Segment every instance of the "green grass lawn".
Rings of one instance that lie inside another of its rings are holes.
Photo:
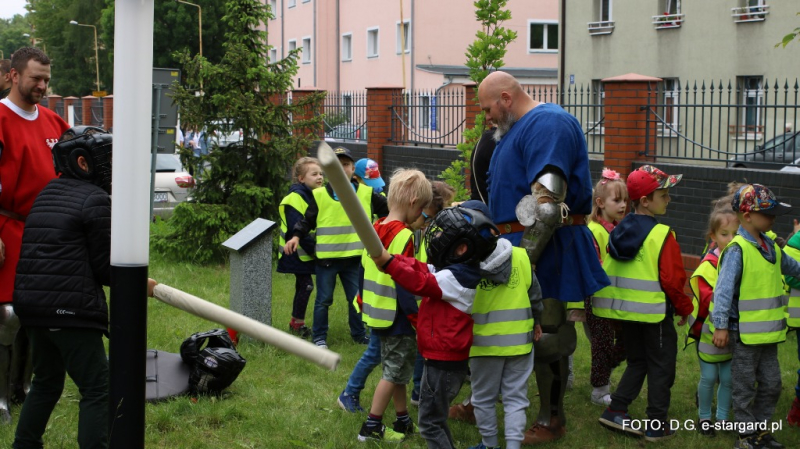
[[[336,300],[331,310],[330,348],[342,355],[338,371],[330,372],[261,343],[243,342],[238,349],[248,362],[240,377],[221,398],[201,397],[194,400],[186,396],[158,404],[148,404],[146,410],[146,448],[338,448],[375,447],[380,445],[359,443],[356,436],[365,415],[346,414],[335,403],[364,347],[351,342],[347,325],[347,313],[342,291],[337,289]],[[567,394],[568,433],[564,439],[545,447],[616,448],[645,446],[646,442],[607,431],[596,422],[603,409],[591,403],[589,377],[590,361],[588,341],[579,329],[579,342],[575,357],[576,379],[574,389]],[[151,252],[150,274],[158,281],[224,306],[228,305],[229,277],[226,266],[202,267],[184,263],[167,262]],[[148,347],[177,353],[182,341],[192,333],[220,327],[149,298],[148,308]],[[682,421],[696,419],[695,392],[700,373],[693,346],[679,354],[677,379],[672,391],[671,417]],[[787,448],[800,447],[800,429],[786,428],[785,417],[794,394],[798,366],[795,336],[793,332],[786,343],[779,347],[784,389],[773,419],[783,421],[784,428],[775,435]],[[50,421],[45,438],[46,448],[76,448],[79,393],[69,380],[68,386]],[[273,277],[273,326],[286,330],[290,316],[294,281],[292,276],[275,273]],[[667,448],[731,448],[736,437],[724,433],[709,440],[692,431],[680,431],[676,437],[658,445]],[[459,449],[476,444],[480,439],[477,429],[465,423],[450,422]],[[370,378],[361,399],[367,408],[379,376],[376,371]],[[415,435],[398,445],[383,444],[388,447],[426,448],[424,440]],[[0,447],[11,447],[14,425],[0,428]],[[630,411],[634,417],[644,417],[646,386]],[[529,392],[533,399],[529,417],[539,407],[532,375]],[[383,420],[389,424],[395,419],[392,405]],[[621,367],[614,372],[612,382],[618,381],[622,371]],[[20,407],[13,407],[12,412],[15,424]],[[459,400],[468,394],[468,388],[463,388]],[[416,419],[416,411],[412,406],[411,414]],[[313,307],[313,295],[308,316]]]

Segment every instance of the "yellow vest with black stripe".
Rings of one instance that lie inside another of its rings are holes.
[[[596,292],[592,300],[592,313],[599,317],[647,323],[658,323],[665,319],[667,307],[667,298],[660,284],[659,271],[659,257],[666,238],[671,232],[668,226],[657,223],[645,239],[633,260],[621,261],[609,256],[604,262],[603,266],[612,284]]]
[[[608,243],[610,234],[603,225],[595,221],[589,221],[587,225],[599,247],[601,261],[605,261],[608,256]]]
[[[719,363],[731,360],[732,354],[729,346],[720,349],[713,344],[713,334],[715,329],[711,320],[711,314],[714,308],[713,297],[709,305],[708,315],[703,324],[700,337],[697,348],[700,359],[708,363]],[[699,278],[702,278],[714,289],[718,275],[718,271],[710,261],[706,260],[701,263],[695,271],[690,279],[690,285],[694,295],[692,300],[693,304],[693,311],[689,319],[689,328],[696,322],[699,309],[699,299],[700,295],[699,284]]]
[[[511,264],[511,273],[508,283],[500,284],[484,279],[478,284],[472,310],[473,328],[473,342],[470,352],[470,357],[485,356],[514,356],[528,354],[532,350],[534,322],[528,293],[532,280],[532,271],[530,261],[524,249],[516,247],[512,249]]]
[[[719,267],[728,250],[734,245],[741,247],[743,264],[739,292],[738,310],[739,314],[739,333],[741,341],[748,345],[772,344],[785,341],[787,328],[784,310],[784,296],[785,292],[781,272],[781,264],[782,252],[778,245],[773,243],[776,259],[774,264],[767,261],[756,246],[738,234],[720,255]]]
[[[787,282],[787,292],[789,296],[788,301],[788,305],[786,313],[787,325],[791,328],[800,328],[800,289],[790,287]],[[800,250],[787,245],[783,249],[786,254],[800,263]]]
[[[414,257],[421,262],[426,263],[428,258],[427,253],[427,241],[424,237],[424,232],[423,232],[420,239],[419,246]],[[423,297],[415,295],[415,299],[419,308]]]
[[[391,276],[380,271],[365,250],[362,254],[362,265],[364,269],[364,275],[362,297],[362,319],[368,327],[379,329],[384,329],[390,327],[394,321],[397,310],[397,296],[396,285]],[[413,233],[408,229],[403,229],[396,235],[387,249],[390,254],[401,254],[408,243],[413,237]]]
[[[344,258],[360,256],[365,248],[340,203],[332,198],[326,188],[317,188],[313,192],[318,208],[315,252],[318,259]],[[368,217],[372,216],[371,200],[373,191],[371,187],[360,184],[356,192],[358,198]]]
[[[282,249],[286,245],[285,238],[287,230],[287,223],[285,211],[285,207],[289,206],[298,211],[302,215],[304,215],[309,205],[298,192],[293,192],[284,197],[279,206],[280,224],[280,229],[279,244]],[[314,259],[314,257],[306,253],[306,252],[299,244],[297,247],[297,253],[301,261],[306,262]],[[283,251],[278,251],[279,259],[283,256]]]

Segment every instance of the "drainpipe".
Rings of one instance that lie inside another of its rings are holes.
[[[317,46],[317,1],[313,1],[313,12],[312,10],[313,17],[312,44],[312,53],[314,57],[312,61],[313,67],[313,86],[317,88],[317,72],[318,58],[317,56],[319,53]]]
[[[284,38],[285,38],[284,33],[285,26],[284,21],[284,10],[285,6],[284,4],[285,0],[281,0],[280,16],[281,30],[281,47],[280,45],[281,51],[281,59],[285,58],[285,49],[286,45]]]
[[[336,48],[336,80],[337,92],[341,91],[340,73],[341,71],[341,46],[340,23],[340,0],[336,0],[336,37],[337,41]]]
[[[446,76],[446,81],[439,87],[435,90],[435,94],[438,99],[439,92],[444,88],[451,84],[452,84],[453,78],[450,76]]]
[[[564,83],[566,67],[565,66],[565,38],[566,34],[565,32],[566,28],[565,24],[566,20],[566,0],[562,0],[561,5],[560,32],[561,30],[560,61],[561,65],[560,76],[560,90],[562,93],[562,97],[565,87]]]
[[[415,0],[410,0],[411,18],[410,17],[411,23],[410,27],[411,37],[410,62],[410,88],[413,93],[415,86],[415,79],[414,75],[415,71],[415,48],[416,44],[415,33]]]

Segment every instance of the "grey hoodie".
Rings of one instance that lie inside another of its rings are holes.
[[[513,246],[509,240],[505,239],[498,239],[497,245],[494,251],[480,263],[480,277],[495,282],[503,284],[507,283],[511,274],[511,258]],[[535,273],[536,272],[532,272],[531,281],[531,285],[528,291],[534,322],[538,324],[541,323],[541,314],[543,309],[541,288]]]

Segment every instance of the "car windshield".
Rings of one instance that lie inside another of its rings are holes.
[[[156,163],[156,172],[182,172],[183,168],[178,157],[172,154],[157,154]]]

